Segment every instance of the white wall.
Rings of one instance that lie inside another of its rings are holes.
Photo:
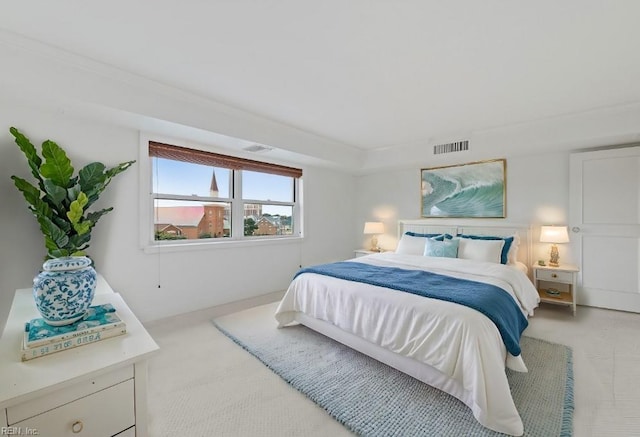
[[[355,176],[324,168],[304,167],[304,203],[305,237],[300,242],[265,244],[254,246],[154,254],[146,254],[139,248],[138,227],[138,164],[114,179],[96,206],[113,206],[114,210],[102,218],[94,230],[89,252],[96,262],[97,269],[117,292],[121,294],[141,320],[151,320],[285,289],[298,266],[347,258],[358,243],[350,224],[354,222],[355,207],[354,202]],[[46,139],[52,139],[65,148],[77,169],[90,161],[100,161],[109,166],[128,160],[138,159],[139,131],[120,126],[106,118],[98,122],[71,115],[61,108],[45,109],[18,99],[3,99],[0,105],[0,227],[4,232],[0,249],[0,329],[4,326],[15,288],[29,288],[41,266],[45,253],[42,236],[20,193],[16,190],[9,176],[14,174],[30,179],[27,163],[7,130],[14,125],[28,136],[37,147]]]
[[[366,247],[367,239],[362,233],[363,222],[376,219],[386,223],[386,234],[379,239],[382,248],[393,249],[396,243],[396,225],[398,218],[420,218],[420,168],[503,157],[507,159],[507,219],[492,222],[531,223],[537,233],[539,224],[566,224],[568,219],[568,150],[638,141],[639,104],[616,110],[607,108],[587,114],[543,120],[512,127],[454,135],[441,142],[464,138],[472,140],[469,154],[432,158],[428,145],[441,141],[435,138],[405,147],[364,151],[152,81],[24,39],[0,34],[0,58],[12,60],[0,69],[0,224],[3,234],[0,250],[0,330],[4,324],[15,288],[29,287],[45,253],[39,228],[8,176],[15,174],[28,177],[27,165],[8,132],[9,125],[18,127],[38,144],[49,137],[64,146],[78,166],[96,159],[110,165],[137,158],[139,128],[162,135],[186,138],[192,142],[237,137],[275,147],[280,159],[299,159],[304,168],[305,237],[303,242],[145,255],[138,245],[138,165],[117,177],[99,202],[104,206],[114,206],[116,210],[102,218],[94,233],[91,253],[99,270],[144,321],[284,289],[298,266],[350,258],[355,247]],[[562,261],[572,261],[570,244],[560,248]],[[547,258],[548,247],[537,244],[534,257]],[[328,167],[362,170],[370,173],[355,176]]]
[[[506,158],[507,180],[507,219],[449,219],[453,224],[499,224],[508,223],[532,225],[534,241],[539,237],[539,226],[543,224],[567,224],[569,213],[569,152],[560,152],[528,155],[508,156],[485,156],[480,159]],[[379,244],[384,249],[390,250],[395,249],[397,242],[397,219],[420,219],[420,169],[435,166],[426,161],[417,161],[413,167],[386,171],[382,170],[358,177],[357,188],[358,197],[356,219],[358,223],[376,219],[385,222],[385,234],[379,238]],[[535,243],[533,253],[534,259],[548,259],[548,245]],[[571,244],[560,247],[561,261],[572,262]],[[366,239],[362,239],[361,244],[366,247]],[[437,219],[442,222],[448,219]]]

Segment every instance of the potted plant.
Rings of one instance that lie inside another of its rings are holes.
[[[10,132],[24,155],[36,181],[35,185],[15,175],[11,176],[17,189],[22,193],[42,232],[47,253],[44,269],[34,280],[34,298],[39,311],[47,323],[54,325],[70,324],[82,317],[91,304],[95,290],[96,274],[91,261],[84,252],[89,246],[92,229],[101,217],[113,209],[112,207],[88,212],[115,176],[129,168],[135,161],[124,162],[110,168],[99,162],[93,162],[85,166],[74,176],[74,168],[65,151],[53,141],[47,140],[42,145],[42,158],[28,138],[12,126]]]

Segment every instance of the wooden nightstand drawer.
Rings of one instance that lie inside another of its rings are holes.
[[[134,383],[132,379],[121,383],[20,422],[13,424],[16,428],[38,430],[38,435],[51,437],[66,436],[83,436],[92,437],[111,436],[135,425],[134,398]]]
[[[573,272],[559,271],[547,270],[537,269],[536,272],[536,278],[539,280],[543,280],[556,282],[560,282],[570,284],[573,282]]]

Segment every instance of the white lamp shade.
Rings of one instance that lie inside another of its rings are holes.
[[[364,234],[380,234],[384,233],[384,226],[382,222],[365,222],[364,229]]]
[[[566,226],[542,226],[540,234],[540,242],[547,243],[569,243],[569,238],[567,228]]]

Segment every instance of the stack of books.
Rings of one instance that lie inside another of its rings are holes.
[[[21,360],[25,361],[58,352],[92,343],[126,333],[126,324],[118,315],[111,304],[91,306],[84,317],[73,324],[62,326],[50,326],[41,318],[35,318],[25,323],[25,328],[21,351]]]

